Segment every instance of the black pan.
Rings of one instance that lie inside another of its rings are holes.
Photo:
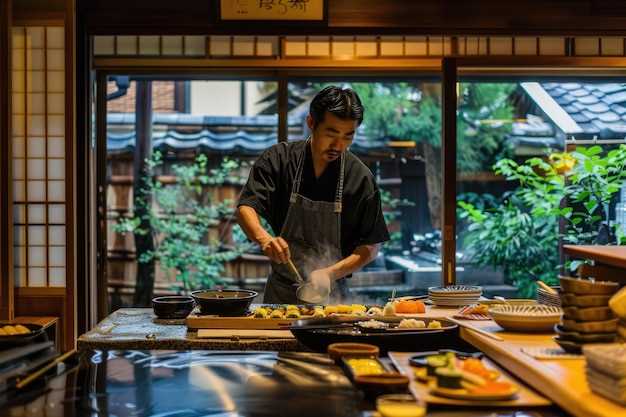
[[[370,320],[370,317],[327,317],[329,318],[304,319],[294,322],[289,328],[294,336],[304,345],[313,351],[325,353],[329,344],[340,342],[367,343],[378,346],[383,354],[389,351],[410,351],[437,350],[448,347],[453,348],[458,336],[458,325],[443,319],[436,319],[442,323],[442,329],[417,329],[413,331],[381,331],[377,329],[365,329],[358,326],[357,322]],[[374,319],[394,325],[400,322],[402,318],[391,317]],[[434,319],[422,318],[426,325]]]
[[[38,324],[22,323],[0,322],[0,327],[7,325],[12,325],[21,324],[31,330],[31,332],[26,334],[10,335],[0,335],[0,349],[5,349],[17,346],[25,345],[30,343],[43,334],[44,330],[42,326]]]

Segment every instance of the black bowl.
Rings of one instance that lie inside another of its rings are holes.
[[[195,306],[193,297],[187,296],[165,296],[163,297],[157,297],[152,300],[152,304],[155,315],[159,318],[164,319],[181,319],[187,317],[194,307]]]
[[[221,290],[200,290],[192,292],[192,296],[200,308],[201,314],[225,316],[241,316],[247,313],[250,305],[258,293],[254,291],[238,289],[223,289]]]

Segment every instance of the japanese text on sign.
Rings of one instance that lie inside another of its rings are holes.
[[[323,20],[324,16],[324,0],[221,0],[221,16],[222,20]]]

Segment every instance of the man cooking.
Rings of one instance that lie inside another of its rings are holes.
[[[273,267],[264,291],[264,303],[300,303],[296,294],[300,276],[309,280],[313,288],[322,293],[332,291],[333,298],[346,297],[345,278],[375,258],[381,242],[387,241],[389,237],[382,211],[380,193],[373,176],[367,166],[348,150],[363,119],[364,110],[358,96],[353,90],[330,86],[320,91],[312,100],[306,121],[311,134],[307,140],[279,143],[266,150],[255,163],[240,197],[237,210],[238,221],[248,238],[259,244],[265,255],[270,258]],[[268,221],[274,236],[260,224],[259,215]]]

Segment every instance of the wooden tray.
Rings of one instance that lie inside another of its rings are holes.
[[[260,318],[254,318],[253,316],[239,317],[227,317],[200,315],[193,311],[186,319],[186,324],[188,329],[265,329],[270,330],[283,329],[287,329],[292,323],[299,319],[282,319]]]
[[[532,407],[549,406],[551,402],[524,385],[520,381],[516,380],[505,371],[487,358],[483,358],[487,366],[501,373],[501,379],[512,383],[519,386],[519,391],[514,399],[508,400],[483,400],[477,401],[464,399],[448,398],[432,394],[427,384],[417,381],[414,374],[413,369],[409,364],[409,358],[416,353],[394,352],[388,352],[389,357],[400,372],[408,376],[411,381],[409,387],[411,392],[417,397],[422,398],[427,402],[431,404],[435,404],[482,407],[483,406],[523,406]]]
[[[199,329],[197,337],[200,338],[217,338],[222,339],[222,338],[235,340],[242,339],[294,339],[293,334],[287,330],[277,330],[255,329]]]

